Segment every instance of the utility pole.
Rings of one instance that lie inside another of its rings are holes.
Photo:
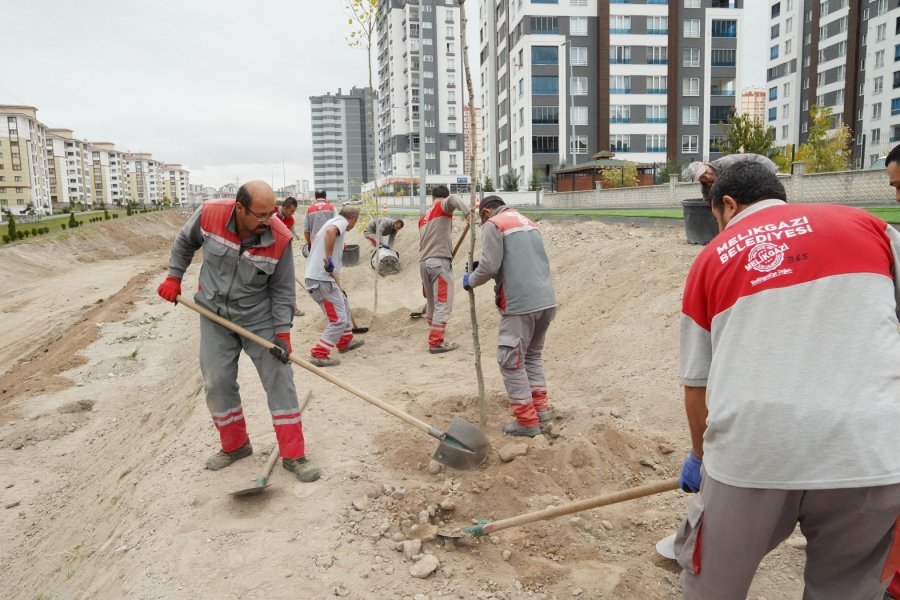
[[[424,60],[425,42],[425,32],[424,22],[426,14],[425,7],[427,0],[421,0],[419,3],[419,52],[420,66],[418,79],[419,91],[419,100],[420,110],[419,114],[420,158],[420,209],[422,214],[425,215],[427,203],[426,192],[426,163],[425,138],[426,134],[425,121],[425,101],[424,78],[424,71],[426,64]]]

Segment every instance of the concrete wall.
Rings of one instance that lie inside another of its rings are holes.
[[[542,204],[542,197],[546,197],[545,193],[540,191],[529,191],[509,192],[498,191],[494,192],[486,192],[484,196],[493,195],[497,195],[504,199],[506,204],[514,206],[533,206]],[[379,197],[379,204],[384,205],[385,203],[389,207],[401,207],[418,209],[420,206],[420,199],[417,193],[411,200],[409,196],[399,196]],[[427,199],[427,205],[430,206],[433,200],[430,196]],[[469,194],[463,194],[463,198],[468,202]]]
[[[779,175],[787,193],[788,202],[797,203],[884,204],[895,204],[894,191],[889,185],[885,169],[875,169],[815,174],[805,174],[805,164],[799,162],[794,165],[794,175]],[[701,197],[699,183],[680,183],[673,177],[669,184],[663,185],[564,193],[544,194],[541,205],[546,208],[568,208],[572,209],[587,208],[679,208],[682,200]]]

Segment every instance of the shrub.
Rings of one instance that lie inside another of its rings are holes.
[[[44,227],[44,232],[45,234],[49,234],[50,232],[50,228],[48,227]]]
[[[115,219],[119,218],[119,215],[118,214],[114,214],[113,213],[112,218]]]
[[[68,225],[64,223],[62,224],[61,225],[62,230],[66,230],[67,226]]]
[[[17,235],[17,230],[16,225],[15,218],[10,212],[9,215],[8,234],[11,239],[21,239],[21,236]]]
[[[104,215],[104,219],[106,220],[110,220],[111,217],[110,216],[107,209],[105,208],[103,209]]]
[[[4,244],[8,243],[10,242],[10,238],[9,235],[4,234],[2,237],[2,240]]]
[[[83,221],[78,221],[78,225],[80,226],[83,225]]]
[[[35,236],[39,235],[38,234],[37,228],[32,228],[31,231],[31,235]]]
[[[23,233],[25,238],[29,237],[31,234],[30,230],[25,230],[21,233]]]
[[[68,226],[71,228],[77,227],[77,223],[76,221],[74,212],[69,212]]]
[[[22,230],[16,232],[16,234],[18,239],[21,240],[25,238],[25,234]]]

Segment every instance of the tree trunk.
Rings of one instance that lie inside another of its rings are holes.
[[[378,201],[378,187],[377,180],[378,176],[377,119],[378,112],[377,101],[372,79],[372,31],[369,30],[367,40],[368,84],[370,90],[370,94],[372,101],[372,122],[371,126],[373,159],[374,168],[375,172],[373,173],[375,185],[373,192],[375,205],[376,233],[376,240],[381,239],[378,235],[378,223],[380,208]],[[378,284],[379,276],[377,268],[378,264],[376,259],[376,267],[374,270],[374,285],[373,314],[377,314],[378,296]],[[375,250],[377,254],[378,249],[376,244]]]
[[[469,120],[469,169],[470,201],[472,224],[472,233],[470,237],[468,266],[471,267],[474,261],[475,235],[474,220],[477,216],[476,206],[477,198],[475,181],[478,181],[476,160],[474,150],[478,142],[475,138],[476,134],[476,126],[474,109],[475,105],[475,95],[473,87],[469,61],[466,26],[467,22],[465,11],[465,0],[457,0],[460,11],[460,34],[466,83],[468,94]],[[479,421],[482,427],[486,424],[485,398],[484,381],[481,360],[481,353],[474,292],[470,289],[468,295],[472,330],[476,377],[478,390]]]

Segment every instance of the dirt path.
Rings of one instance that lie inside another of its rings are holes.
[[[454,528],[478,518],[496,519],[676,475],[688,442],[677,377],[677,321],[683,277],[697,249],[682,242],[677,231],[586,223],[542,224],[562,306],[548,337],[546,361],[557,436],[532,441],[526,455],[504,464],[495,452],[506,443],[498,429],[508,418],[494,356],[497,317],[488,287],[477,290],[488,399],[487,433],[495,450],[482,468],[466,473],[429,470],[435,440],[296,367],[297,388],[314,392],[303,422],[311,459],[324,470],[322,481],[303,486],[277,466],[266,494],[238,501],[227,494],[251,484],[275,442],[262,392],[250,362],[242,358],[240,382],[255,455],[221,472],[204,471],[202,464],[218,443],[199,389],[197,315],[157,299],[155,292],[178,221],[174,215],[146,215],[140,222],[105,223],[79,238],[0,249],[0,273],[19,278],[21,287],[0,292],[0,327],[22,333],[3,339],[0,408],[0,503],[0,548],[0,568],[1,598],[329,598],[679,598],[677,567],[654,554],[654,543],[678,526],[688,496],[676,492],[503,532],[489,538],[457,545],[439,540],[406,543],[406,554],[431,554],[440,565],[426,580],[409,575],[432,558],[411,559],[395,548],[419,519]],[[461,343],[460,351],[434,357],[426,353],[426,325],[406,316],[422,304],[413,231],[397,238],[405,270],[379,284],[379,316],[371,315],[371,275],[366,255],[343,275],[358,322],[372,327],[364,347],[345,356],[332,373],[442,429],[456,413],[477,423],[467,295],[459,290],[447,337]],[[785,544],[764,562],[750,598],[798,598],[802,583],[802,551]],[[302,357],[318,336],[324,319],[301,290],[298,301],[307,314],[295,321],[294,348]],[[190,269],[183,289],[196,288],[197,264]],[[139,245],[121,241],[143,231]]]

